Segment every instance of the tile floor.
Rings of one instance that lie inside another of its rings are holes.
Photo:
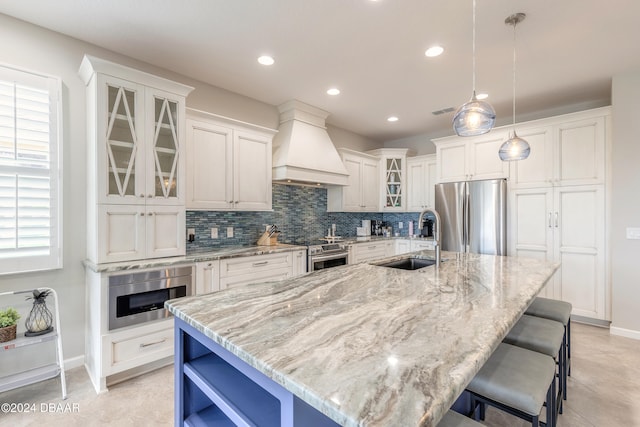
[[[61,400],[59,378],[0,394],[0,403],[36,403],[37,413],[0,413],[0,427],[35,426],[62,426],[66,427],[110,425],[117,426],[173,426],[173,368],[170,366],[111,387],[108,393],[96,395],[83,368],[77,368],[67,372],[68,397],[66,401]],[[607,329],[573,323],[572,328],[572,375],[569,379],[568,396],[563,415],[559,416],[558,427],[640,427],[640,345],[640,341],[619,337],[611,336]],[[528,425],[519,419],[488,408],[485,426],[518,427]],[[68,405],[69,412],[41,412],[42,403]]]

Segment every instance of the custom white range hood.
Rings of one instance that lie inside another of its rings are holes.
[[[348,174],[337,151],[326,130],[325,120],[329,113],[325,111],[296,100],[292,100],[282,104],[278,107],[280,114],[280,123],[279,130],[273,141],[273,181],[287,183],[314,185],[347,185]]]

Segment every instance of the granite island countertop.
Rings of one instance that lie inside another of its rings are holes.
[[[211,294],[168,301],[165,306],[174,314],[321,412],[344,426],[435,426],[440,419],[556,270],[557,264],[534,259],[442,252],[447,259],[438,270],[434,266],[414,271],[399,270],[365,263],[332,268],[285,281],[243,286]],[[433,251],[423,251],[416,253],[428,257]]]

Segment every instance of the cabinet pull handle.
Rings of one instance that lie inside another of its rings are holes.
[[[251,265],[255,266],[253,267],[266,265],[268,264],[268,261],[263,261],[259,262],[255,262]]]
[[[555,212],[555,227],[558,228],[558,212]]]
[[[553,213],[549,212],[548,217],[548,228],[552,228],[552,214]]]
[[[235,204],[238,204],[240,202],[238,201],[234,201]]]
[[[372,245],[374,246],[369,246],[368,249],[375,249],[376,247],[376,245]]]
[[[231,204],[235,203],[232,201],[227,202],[230,204]]]
[[[167,339],[165,338],[161,339],[161,340],[149,343],[141,343],[139,347],[142,348],[144,348],[160,344],[164,343]]]

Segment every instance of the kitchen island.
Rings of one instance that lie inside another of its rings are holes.
[[[249,285],[211,294],[168,301],[165,306],[176,316],[176,386],[176,422],[183,411],[183,392],[195,393],[193,383],[186,392],[182,387],[183,366],[193,349],[181,349],[190,330],[232,358],[241,372],[254,371],[338,424],[346,426],[433,426],[438,422],[556,270],[557,264],[533,259],[443,252],[444,261],[440,268],[429,267],[413,271],[399,270],[371,264],[347,265],[280,282]],[[422,251],[419,256],[430,257],[434,252]]]

